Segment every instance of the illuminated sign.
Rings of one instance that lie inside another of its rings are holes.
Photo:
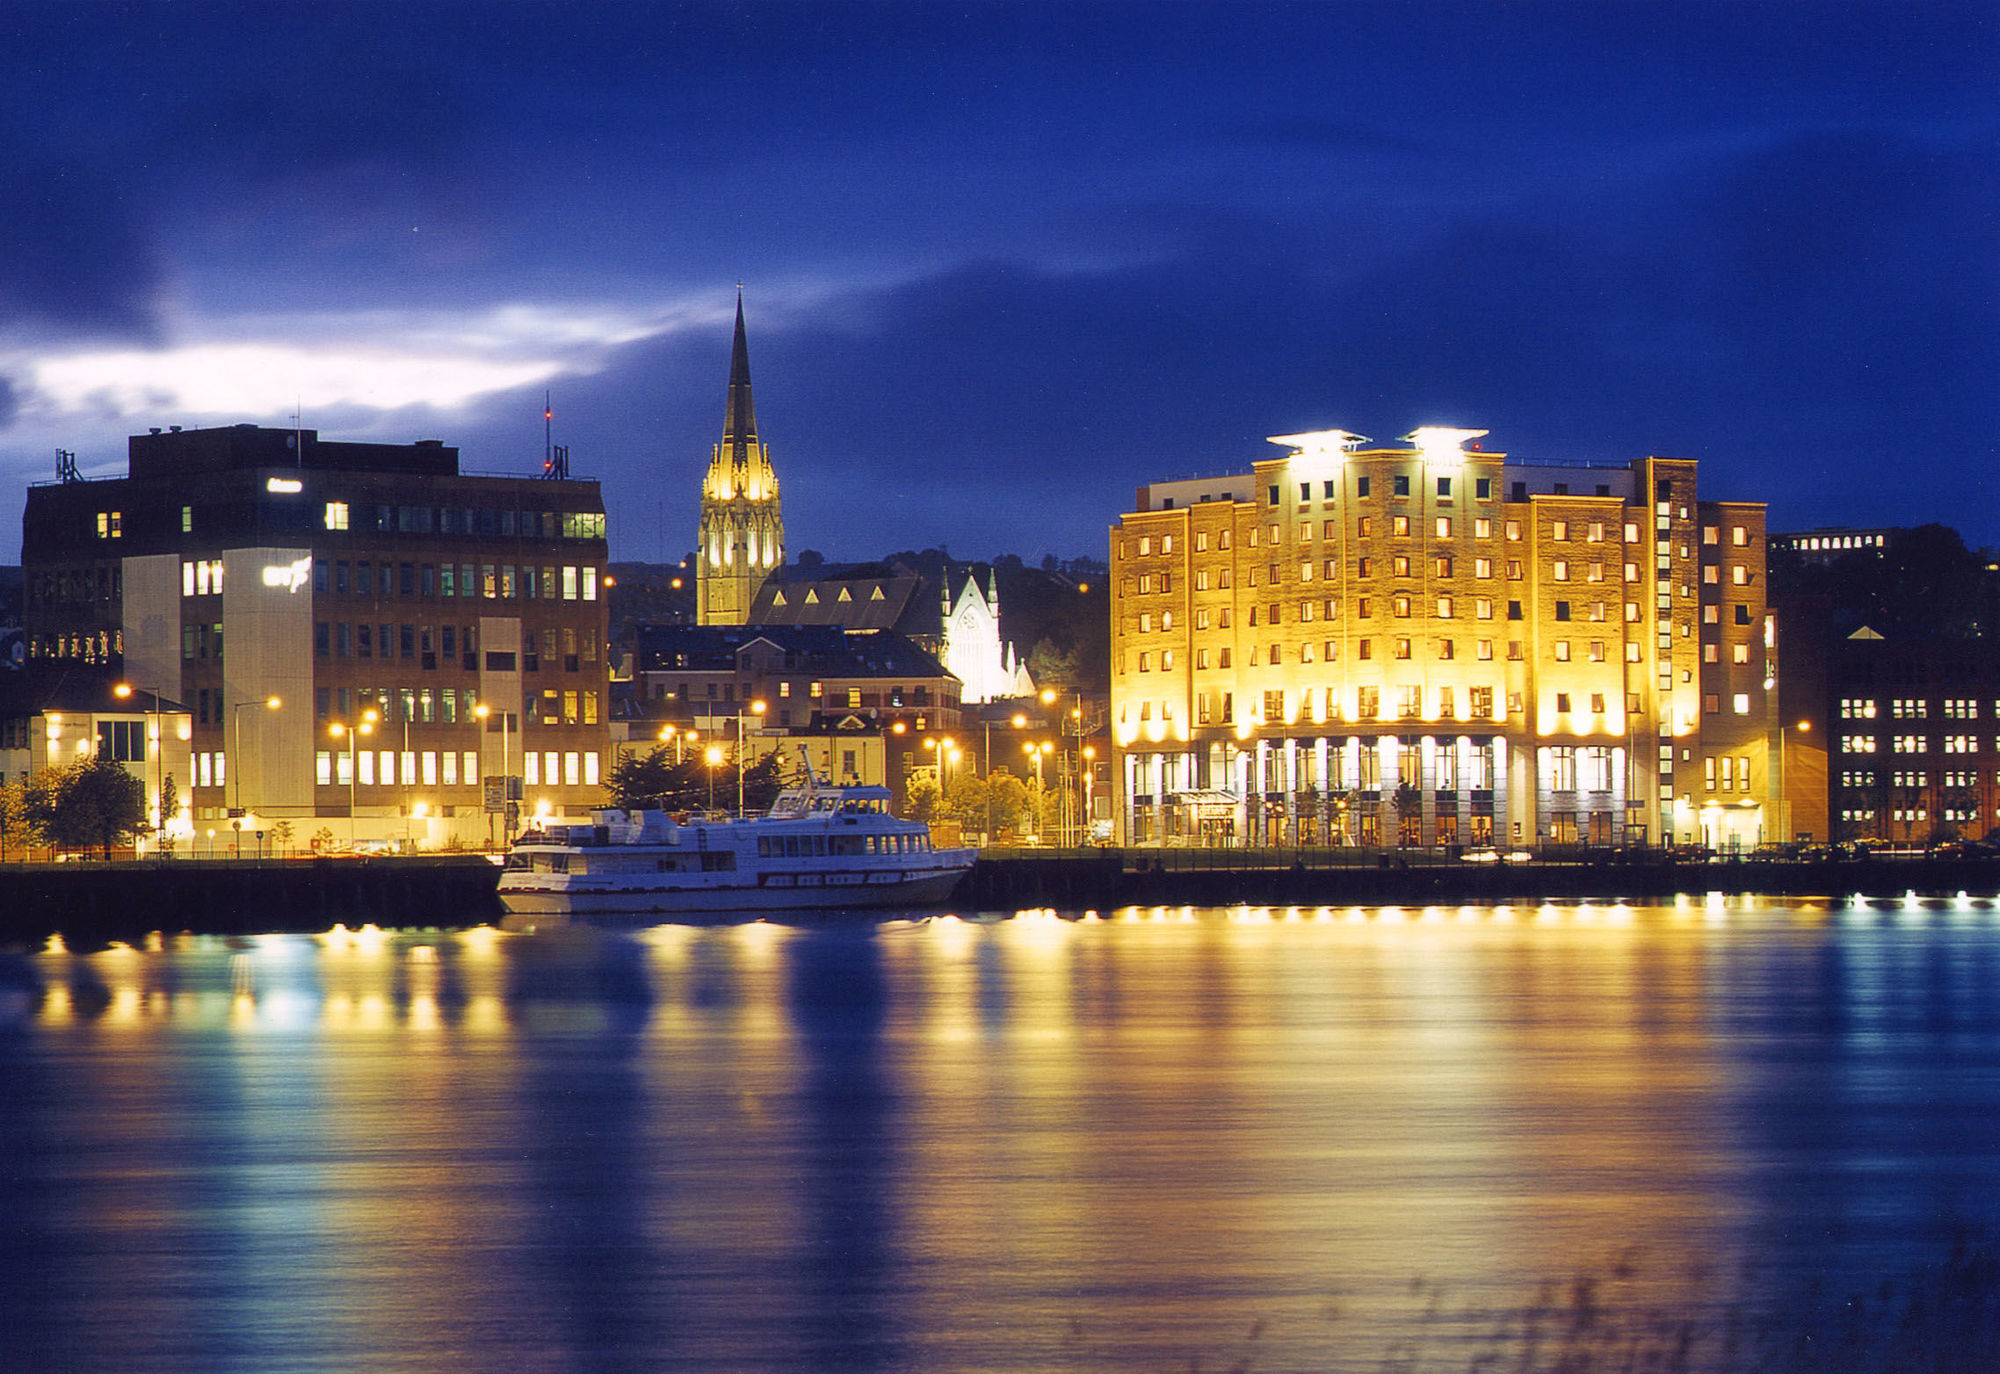
[[[272,477],[267,480],[267,492],[289,494],[302,492],[303,488],[302,480]]]
[[[285,587],[289,593],[296,593],[311,577],[312,559],[309,554],[287,565],[267,565],[262,570],[262,581],[268,587]]]

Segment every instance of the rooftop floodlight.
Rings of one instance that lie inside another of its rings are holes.
[[[1330,430],[1269,437],[1267,441],[1293,449],[1297,455],[1309,458],[1336,459],[1369,441],[1365,437],[1345,430]]]
[[[1466,429],[1438,426],[1418,427],[1405,437],[1405,441],[1414,444],[1426,461],[1457,464],[1462,461],[1465,443],[1485,436],[1491,431],[1484,429]]]

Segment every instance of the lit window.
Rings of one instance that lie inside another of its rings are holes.
[[[349,529],[349,505],[343,502],[327,502],[324,509],[324,524],[326,529],[344,531]]]

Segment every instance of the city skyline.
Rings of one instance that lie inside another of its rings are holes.
[[[1996,55],[1990,5],[1440,5],[992,6],[954,17],[920,7],[347,6],[328,16],[234,6],[9,7],[0,182],[21,212],[0,228],[0,520],[17,530],[25,482],[53,477],[56,448],[74,450],[86,476],[122,471],[126,436],[156,425],[301,424],[335,440],[453,443],[481,471],[538,471],[545,391],[577,473],[604,479],[614,559],[675,560],[693,548],[702,472],[719,434],[735,289],[744,282],[764,436],[785,486],[790,547],[849,559],[899,547],[1103,557],[1105,521],[1162,474],[1227,472],[1263,456],[1265,435],[1346,426],[1388,441],[1423,424],[1486,427],[1491,447],[1532,462],[1624,464],[1647,454],[1699,459],[1717,495],[1770,502],[1772,526],[1953,523],[1974,543],[2000,542],[2000,521],[1977,511],[2000,374],[1992,222]]]

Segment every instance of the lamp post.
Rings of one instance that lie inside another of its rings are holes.
[[[1035,832],[1038,840],[1042,834],[1043,780],[1043,758],[1053,750],[1053,746],[1047,741],[1024,743],[1023,752],[1032,758],[1035,766],[1036,787],[1035,798]]]
[[[511,841],[514,798],[510,768],[510,749],[509,714],[503,710],[498,713],[500,718],[502,738],[502,817]],[[489,703],[481,703],[474,707],[474,715],[483,723],[494,712]]]
[[[277,710],[283,705],[280,697],[274,695],[260,701],[246,701],[232,704],[231,717],[233,740],[233,756],[227,761],[236,800],[231,808],[238,818],[242,815],[241,796],[241,742],[240,725],[241,713],[245,708],[260,707],[270,710]]]
[[[357,840],[356,821],[356,785],[357,771],[356,736],[372,733],[375,713],[371,710],[364,713],[364,720],[351,727],[337,721],[330,724],[329,732],[336,740],[344,736],[348,741],[350,802],[349,811],[350,851]]]
[[[708,810],[712,813],[714,809],[714,787],[715,771],[724,759],[724,751],[718,746],[711,744],[707,749],[704,757],[708,770]]]
[[[1083,843],[1094,815],[1092,798],[1095,751],[1094,746],[1085,745],[1080,750],[1080,764],[1083,814],[1080,820],[1078,840],[1079,846]]]
[[[736,715],[737,736],[736,769],[738,788],[738,798],[737,817],[742,818],[745,808],[744,781],[744,714],[740,709]],[[750,712],[761,718],[767,709],[767,703],[760,699],[749,703]]]
[[[156,847],[159,835],[164,829],[166,819],[160,808],[160,789],[155,787],[152,780],[154,755],[159,752],[159,728],[156,722],[158,713],[159,699],[157,691],[150,693],[151,703],[146,713],[146,745],[147,751],[142,770],[144,783],[148,790],[148,813],[153,819]],[[113,689],[114,696],[122,700],[129,699],[136,690],[130,682],[118,682]],[[161,776],[164,780],[163,760],[161,760]],[[0,845],[4,845],[4,837],[0,835]]]

